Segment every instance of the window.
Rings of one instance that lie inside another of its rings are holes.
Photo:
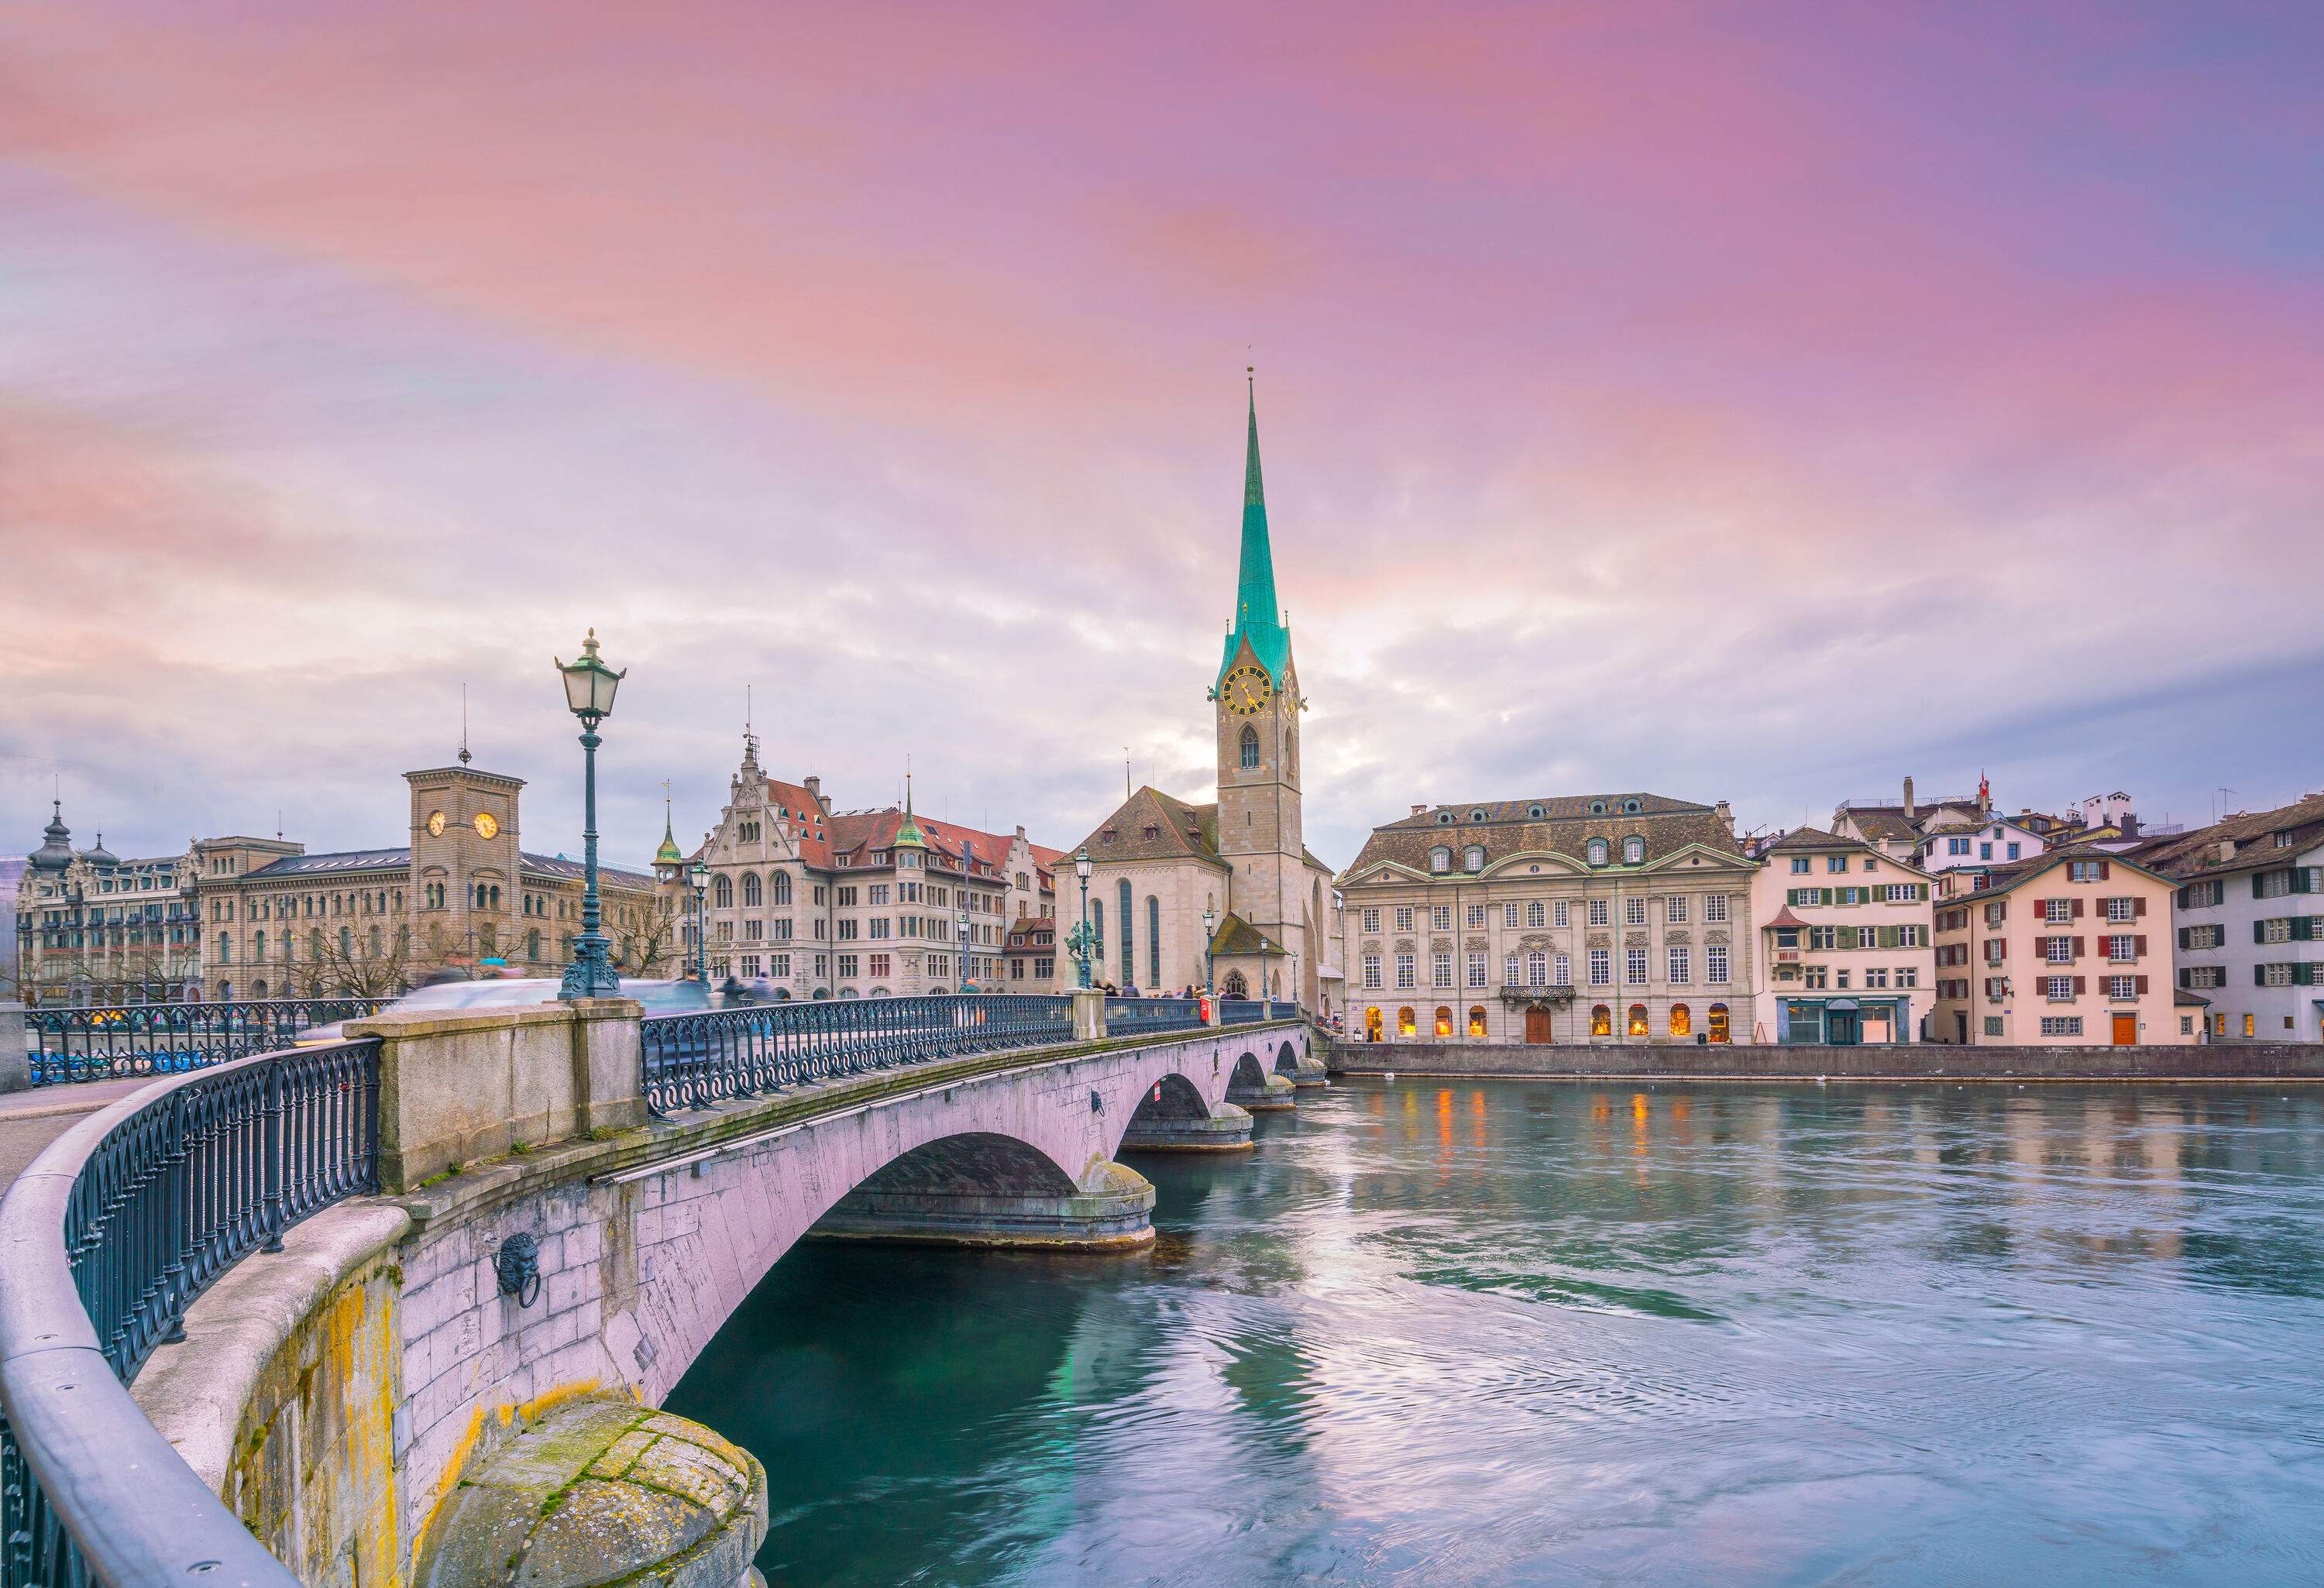
[[[1868,990],[1885,990],[1888,984],[1888,971],[1881,967],[1868,967],[1864,972],[1864,987]]]
[[[1438,987],[1450,987],[1452,983],[1452,956],[1448,951],[1434,954],[1432,965],[1432,984]]]
[[[1416,956],[1408,952],[1397,955],[1397,988],[1407,989],[1416,986]]]
[[[1713,944],[1705,947],[1705,974],[1707,982],[1715,984],[1726,984],[1729,979],[1729,948],[1723,945]]]
[[[741,889],[742,905],[746,908],[758,908],[763,903],[761,877],[754,873],[744,873],[742,879]]]
[[[1368,934],[1377,934],[1380,929],[1380,913],[1379,908],[1366,908],[1361,912],[1362,931]]]
[[[1553,920],[1555,927],[1562,928],[1569,927],[1569,901],[1563,900],[1555,900],[1553,906]]]
[[[1487,924],[1487,917],[1486,907],[1480,904],[1470,904],[1466,909],[1466,926],[1472,930],[1484,928]]]
[[[1812,869],[1810,857],[1803,855],[1792,857],[1790,863],[1790,870],[1793,874],[1808,874]]]
[[[1957,856],[1967,856],[1970,852],[1970,840],[1965,837],[1951,837],[1947,840],[1947,854]]]
[[[1434,1011],[1434,1035],[1440,1039],[1449,1039],[1452,1034],[1452,1014],[1449,1006],[1437,1006]]]
[[[1483,846],[1471,845],[1466,847],[1465,857],[1466,868],[1469,872],[1475,872],[1482,871],[1485,862],[1485,850]]]
[[[2022,845],[2018,842],[2008,842],[2006,847],[2006,859],[2013,862],[2019,860],[2021,856]]]
[[[1647,950],[1642,946],[1634,946],[1626,949],[1626,982],[1632,983],[1644,983],[1647,979]]]
[[[1259,770],[1260,764],[1259,740],[1255,729],[1246,725],[1241,732],[1240,743],[1240,765],[1241,770],[1250,771]]]
[[[2072,900],[2064,898],[2042,899],[2039,902],[2044,921],[2052,924],[2069,923],[2072,918]]]
[[[1121,982],[1127,985],[1136,981],[1132,924],[1134,918],[1134,896],[1131,883],[1126,878],[1119,881],[1117,892],[1120,927],[1118,960]]]
[[[1397,1012],[1397,1029],[1400,1037],[1409,1039],[1416,1036],[1416,1025],[1414,1009],[1409,1006],[1400,1007]]]
[[[1905,966],[1896,968],[1894,973],[1894,986],[1902,989],[1914,988],[1918,986],[1916,967]]]
[[[1827,855],[1827,873],[1841,873],[1849,871],[1849,857],[1844,854]]]
[[[1644,926],[1646,922],[1646,900],[1642,897],[1632,897],[1625,900],[1625,915],[1626,926]]]
[[[1609,925],[1609,903],[1606,899],[1600,898],[1588,900],[1587,916],[1587,924],[1591,927],[1604,927]]]
[[[2110,935],[2104,939],[2107,957],[2111,961],[2134,961],[2139,956],[2136,951],[2137,939],[2135,935]]]
[[[1487,1035],[1485,1009],[1482,1005],[1473,1005],[1468,1010],[1467,1034],[1471,1039],[1484,1039]]]
[[[2095,861],[2074,861],[2069,863],[2069,880],[2077,882],[2087,882],[2105,880],[2109,869],[2107,863]]]
[[[1158,896],[1149,895],[1148,902],[1148,982],[1149,988],[1159,988],[1162,979],[1160,941],[1160,914]]]
[[[1665,919],[1667,924],[1684,924],[1690,919],[1687,896],[1673,894],[1665,899]]]
[[[2056,936],[2043,939],[2046,961],[2054,964],[2070,963],[2073,958],[2073,938],[2064,936]]]
[[[1512,986],[1520,982],[1520,956],[1514,952],[1504,955],[1503,984]]]
[[[1600,838],[1591,838],[1586,846],[1587,863],[1594,867],[1600,867],[1608,863],[1609,847],[1607,840]]]
[[[1591,1016],[1590,1035],[1593,1037],[1610,1037],[1612,1033],[1612,1019],[1610,1008],[1607,1004],[1600,1003],[1593,1006]]]
[[[1634,836],[1625,838],[1623,845],[1623,857],[1626,864],[1636,864],[1643,863],[1645,856],[1645,843],[1642,836]]]
[[[1837,928],[1830,926],[1815,926],[1808,928],[1808,948],[1812,951],[1828,951],[1837,948]]]
[[[1715,1045],[1731,1041],[1731,1018],[1729,1006],[1724,1003],[1713,1003],[1709,1010],[1708,1040]]]
[[[714,907],[723,909],[733,908],[733,888],[732,877],[723,872],[713,878],[712,900]]]
[[[2042,978],[2045,996],[2052,1001],[2070,1001],[2073,995],[2073,977],[2065,975],[2054,975]]]
[[[1983,1034],[1987,1037],[1998,1038],[2004,1035],[2004,1017],[1988,1015],[1983,1018]]]
[[[2188,884],[2179,890],[2176,901],[2180,907],[2188,909],[2217,907],[2224,900],[2224,882],[2218,879]]]
[[[1430,853],[1430,870],[1434,872],[1448,872],[1451,868],[1451,849],[1442,846],[1433,847]]]
[[[2135,997],[2137,977],[2134,975],[2112,975],[2107,980],[2107,996],[2114,1000],[2128,1000]]]
[[[2083,1034],[2083,1021],[2080,1016],[2043,1016],[2041,1020],[2041,1034],[2045,1038],[2066,1037],[2078,1037]],[[1999,1023],[1988,1018],[1988,1025]]]
[[[1528,985],[1540,986],[1546,984],[1547,975],[1547,956],[1545,951],[1536,950],[1526,956],[1526,977]]]
[[[1519,926],[1521,906],[1514,902],[1508,902],[1502,905],[1502,924],[1505,928],[1515,928]]]
[[[1720,894],[1711,894],[1704,898],[1704,919],[1707,924],[1725,924],[1729,920],[1728,895]]]
[[[1431,906],[1431,930],[1437,932],[1448,932],[1452,930],[1452,907],[1448,905]]]
[[[1362,956],[1361,966],[1362,986],[1367,989],[1377,990],[1382,986],[1380,956],[1375,953]]]
[[[1589,983],[1593,985],[1609,985],[1611,980],[1609,951],[1604,948],[1592,948],[1588,951]]]
[[[1668,981],[1675,985],[1691,983],[1691,950],[1685,946],[1670,946],[1668,950]]]
[[[1399,906],[1395,909],[1395,930],[1399,933],[1407,933],[1413,931],[1414,909],[1412,906]]]
[[[1641,1003],[1633,1003],[1628,1009],[1626,1028],[1627,1036],[1642,1037],[1649,1035],[1648,1020],[1646,1007]]]
[[[1466,956],[1467,986],[1480,989],[1487,986],[1488,968],[1488,958],[1486,954],[1480,951],[1471,951]]]
[[[1669,1013],[1668,1034],[1674,1039],[1690,1037],[1692,1033],[1692,1015],[1690,1006],[1683,1002],[1673,1005]]]
[[[1540,900],[1531,900],[1526,904],[1526,923],[1528,928],[1540,928],[1546,925],[1546,909],[1545,902]]]

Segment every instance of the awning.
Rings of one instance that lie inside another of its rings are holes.
[[[1840,998],[1828,1001],[1825,1005],[1826,1010],[1832,1011],[1857,1011],[1859,1006],[1854,999]]]

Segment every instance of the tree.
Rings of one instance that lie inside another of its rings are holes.
[[[400,927],[392,937],[382,933],[376,936],[349,932],[344,946],[337,937],[327,933],[309,940],[310,954],[305,968],[310,981],[318,978],[327,991],[365,999],[386,999],[400,995],[409,985],[412,967],[409,934]]]
[[[618,972],[638,977],[660,977],[673,974],[679,960],[680,912],[676,900],[669,894],[656,894],[637,908],[613,945],[613,961]]]

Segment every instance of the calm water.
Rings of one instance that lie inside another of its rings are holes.
[[[806,1245],[783,1260],[670,1399],[757,1452],[769,1469],[774,1522],[760,1564],[774,1584],[1789,1583],[2313,1584],[2324,1580],[2324,1093],[2181,1088],[1618,1088],[1567,1084],[1353,1082],[1262,1122],[1259,1151],[1234,1162],[1139,1159],[1160,1190],[1156,1248],[1137,1258],[1066,1259]]]

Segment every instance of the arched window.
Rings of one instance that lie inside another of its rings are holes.
[[[778,907],[791,904],[793,896],[791,879],[787,872],[776,872],[770,877],[771,902]]]
[[[383,955],[383,937],[381,928],[375,925],[369,929],[368,939],[369,953],[375,959]]]
[[[1416,1019],[1415,1010],[1409,1006],[1400,1007],[1397,1012],[1397,1028],[1399,1038],[1409,1039],[1416,1036]]]
[[[1240,741],[1240,764],[1242,771],[1259,770],[1260,763],[1259,738],[1252,725],[1246,725],[1242,729]]]
[[[339,953],[343,958],[351,958],[353,954],[353,937],[352,929],[345,925],[339,929],[338,939]]]
[[[1135,965],[1132,927],[1134,899],[1131,883],[1124,878],[1118,885],[1120,927],[1120,936],[1119,961],[1121,983],[1126,986],[1135,982]]]
[[[724,909],[732,908],[733,904],[733,889],[731,876],[722,872],[715,876],[712,891],[714,907]]]
[[[325,951],[323,933],[320,927],[310,928],[309,954],[310,959],[318,960],[323,957]]]
[[[1692,1036],[1692,1017],[1690,1006],[1684,1003],[1674,1004],[1669,1012],[1668,1028],[1669,1035],[1674,1038],[1684,1038]]]
[[[1102,900],[1095,900],[1089,904],[1090,922],[1093,941],[1089,952],[1093,974],[1102,975],[1104,960],[1104,907]]]
[[[1527,955],[1526,966],[1528,984],[1536,986],[1545,985],[1546,982],[1547,958],[1545,951],[1535,950]]]
[[[1634,1003],[1628,1007],[1626,1027],[1627,1035],[1634,1037],[1649,1036],[1648,1020],[1646,1007],[1642,1003]]]
[[[234,998],[233,984],[230,981],[222,981],[218,985],[218,992],[217,996],[220,1001],[230,1001]]]
[[[266,953],[266,934],[263,929],[255,933],[254,959],[263,962]]]
[[[254,983],[252,996],[255,999],[263,1000],[268,996],[266,982],[263,977]]]
[[[757,874],[745,872],[742,877],[741,891],[742,905],[746,908],[758,908],[763,903],[762,888],[761,879]]]
[[[1487,1036],[1486,1013],[1483,1005],[1472,1005],[1468,1011],[1467,1032],[1471,1039],[1483,1039]]]
[[[1371,1043],[1379,1043],[1383,1038],[1383,1020],[1381,1010],[1376,1006],[1367,1008],[1364,1017],[1365,1041]]]
[[[1603,838],[1593,837],[1588,841],[1586,852],[1588,863],[1594,867],[1607,865],[1609,857],[1609,843]]]
[[[1465,854],[1465,868],[1471,872],[1480,872],[1485,863],[1486,851],[1482,845],[1471,845],[1467,847]]]
[[[526,941],[526,956],[529,961],[539,962],[541,957],[541,934],[536,929],[528,934]]]
[[[1436,1038],[1448,1039],[1453,1035],[1453,1021],[1452,1009],[1448,1006],[1438,1006],[1435,1011],[1434,1023]]]
[[[1712,1043],[1727,1043],[1731,1041],[1731,1028],[1729,1006],[1724,1003],[1715,1003],[1710,1007],[1708,1027],[1708,1040]]]
[[[1162,980],[1160,959],[1160,915],[1158,896],[1149,895],[1148,901],[1148,981],[1149,990],[1158,990]]]
[[[1593,1037],[1609,1037],[1612,1033],[1612,1020],[1610,1009],[1608,1005],[1600,1003],[1593,1006],[1591,1015],[1590,1034]]]
[[[1430,870],[1434,872],[1446,872],[1450,871],[1452,853],[1449,848],[1440,845],[1432,849],[1430,854]]]
[[[1623,854],[1624,863],[1628,864],[1640,864],[1645,857],[1645,842],[1642,836],[1633,836],[1624,839]]]
[[[1248,983],[1240,970],[1230,971],[1222,983],[1222,996],[1227,999],[1240,1001],[1249,999]],[[1373,1014],[1376,1019],[1378,1011],[1374,1010]]]

